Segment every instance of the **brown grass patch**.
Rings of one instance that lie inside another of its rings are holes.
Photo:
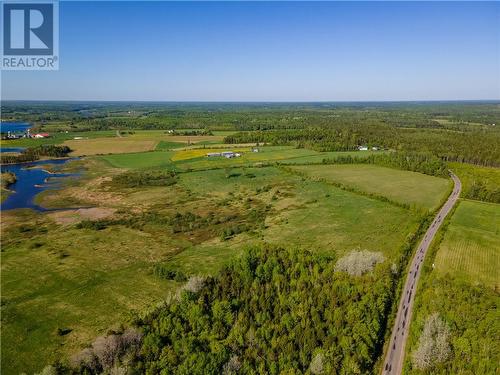
[[[148,140],[128,138],[97,138],[95,139],[69,140],[63,143],[73,150],[71,154],[72,156],[93,155],[98,155],[120,153],[128,153],[149,151],[154,150],[159,140]]]

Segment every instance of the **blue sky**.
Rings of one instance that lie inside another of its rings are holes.
[[[2,71],[2,99],[69,100],[237,101],[303,101],[500,99],[500,2],[434,2],[123,2],[60,2],[60,70],[46,72]]]

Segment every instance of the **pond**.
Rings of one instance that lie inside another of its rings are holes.
[[[57,189],[60,185],[60,179],[80,175],[72,173],[50,173],[36,166],[47,165],[47,164],[56,165],[61,165],[71,160],[75,160],[74,158],[70,159],[65,159],[43,160],[28,163],[1,165],[1,172],[13,172],[18,180],[7,188],[13,192],[0,205],[1,211],[22,208],[29,208],[38,211],[46,211],[49,210],[34,203],[35,196],[41,192],[48,189]]]

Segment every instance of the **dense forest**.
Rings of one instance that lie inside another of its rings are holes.
[[[96,373],[120,366],[134,369],[137,373],[228,374],[278,373],[303,374],[335,373],[344,374],[369,374],[375,371],[376,359],[381,353],[386,326],[387,315],[391,305],[395,275],[390,263],[377,253],[362,252],[338,261],[301,250],[286,250],[274,247],[251,248],[243,256],[212,278],[192,277],[179,294],[163,305],[134,323],[143,334],[141,348],[120,346],[120,333],[106,355],[91,348],[73,358],[73,372]]]
[[[450,332],[449,344],[450,348],[449,353],[444,360],[432,369],[432,374],[456,374],[460,373],[489,374],[498,373],[498,365],[500,361],[500,347],[497,340],[498,336],[498,293],[484,286],[474,286],[467,282],[440,276],[431,273],[424,281],[418,296],[415,309],[418,312],[412,325],[412,332],[409,345],[412,353],[416,350],[418,333],[422,331],[425,319],[433,313],[438,312],[446,319]],[[412,360],[407,362],[407,374],[423,374]]]
[[[324,164],[373,164],[381,166],[417,172],[439,177],[448,177],[449,175],[447,163],[431,154],[416,153],[396,152],[397,153],[381,154],[373,154],[366,157],[358,157],[349,155],[345,156],[339,156],[334,158],[322,160]]]

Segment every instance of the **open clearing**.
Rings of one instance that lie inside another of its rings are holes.
[[[463,279],[473,284],[481,283],[498,290],[500,286],[500,205],[484,203],[475,201],[461,201],[451,220],[437,254],[435,264],[436,268],[440,273],[452,275]]]
[[[74,151],[70,154],[73,156],[106,154],[123,153],[137,152],[153,150],[159,141],[149,140],[142,140],[130,139],[126,137],[121,138],[117,137],[115,138],[99,138],[93,139],[71,140],[65,141],[64,144],[71,148]]]
[[[164,151],[154,151],[152,152],[132,153],[116,154],[103,156],[99,158],[107,162],[112,166],[119,168],[139,169],[143,169],[172,166],[171,158],[174,152]]]
[[[451,181],[443,178],[439,178],[414,172],[397,170],[373,165],[329,165],[297,166],[291,167],[295,170],[304,173],[310,177],[323,179],[332,182],[354,187],[364,192],[383,196],[400,203],[422,207],[430,210],[436,209],[451,187]]]

